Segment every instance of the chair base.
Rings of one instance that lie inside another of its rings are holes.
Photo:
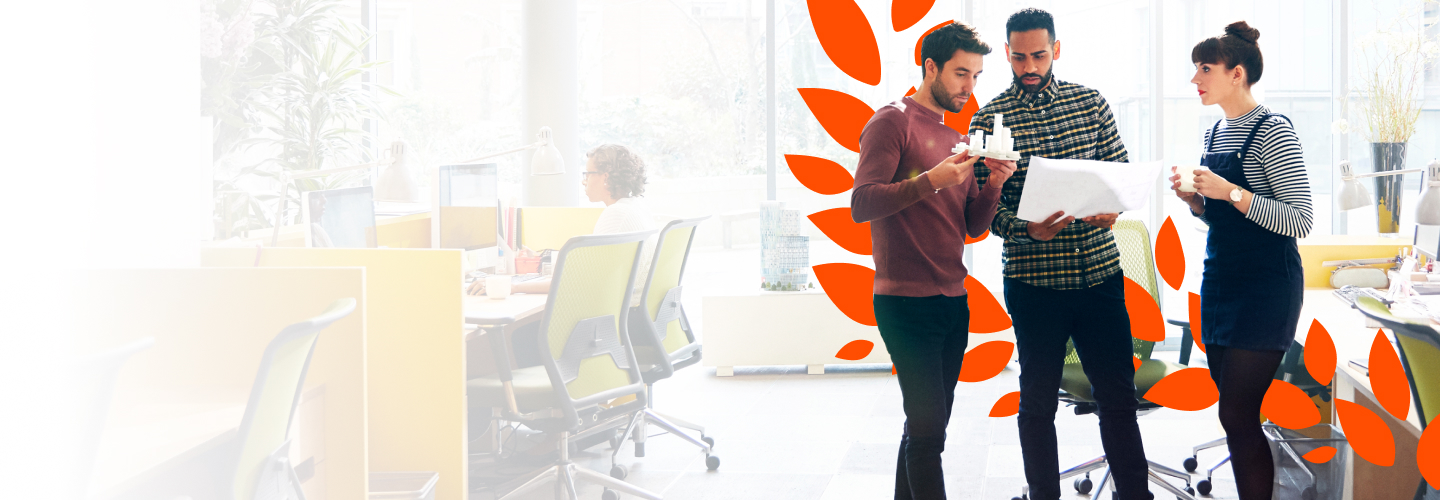
[[[510,492],[499,498],[499,500],[514,500],[550,481],[555,480],[556,500],[579,500],[576,485],[577,479],[601,485],[607,489],[619,491],[650,500],[663,500],[659,495],[620,480],[578,466],[570,461],[568,450],[569,446],[569,432],[564,432],[559,445],[560,462],[541,472]]]
[[[637,411],[622,434],[620,441],[616,443],[611,455],[611,460],[613,465],[621,447],[627,439],[634,440],[636,457],[644,457],[644,446],[648,436],[647,425],[652,424],[657,425],[666,431],[699,448],[706,455],[707,470],[717,470],[720,462],[719,457],[713,453],[713,439],[705,436],[703,427],[689,422],[660,414],[647,407]],[[682,430],[682,428],[693,430],[700,433],[701,437],[697,438]]]
[[[1193,487],[1191,487],[1189,474],[1162,465],[1153,461],[1148,461],[1148,473],[1150,482],[1171,493],[1175,494],[1178,500],[1195,500]],[[1100,482],[1093,488],[1092,499],[1105,490],[1107,486],[1111,486],[1111,472],[1105,455],[1102,455],[1060,472],[1060,477],[1062,481],[1067,478],[1083,475],[1088,482],[1089,473],[1096,470],[1103,470]],[[1183,480],[1186,486],[1183,490],[1166,481],[1162,475]],[[1028,498],[1028,487],[1026,487],[1022,498]]]

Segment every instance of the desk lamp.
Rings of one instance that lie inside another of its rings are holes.
[[[1435,174],[1440,171],[1440,160],[1433,161],[1426,169],[1409,169],[1377,172],[1355,175],[1349,160],[1340,162],[1340,167],[1343,185],[1339,195],[1339,206],[1342,211],[1347,211],[1373,204],[1368,190],[1357,179],[1422,172],[1428,169],[1430,173],[1430,186],[1437,186]],[[1423,194],[1417,212],[1417,223],[1430,225],[1440,224],[1440,196],[1433,187]],[[1398,206],[1390,207],[1392,214],[1399,214]],[[1398,215],[1394,215],[1392,223],[1398,227]],[[1394,203],[1398,205],[1398,195]]]
[[[488,154],[461,162],[459,164],[468,164],[491,158],[532,149],[536,149],[531,161],[531,175],[557,175],[565,172],[563,159],[559,151],[553,144],[550,127],[541,127],[536,136],[537,142],[514,149]]]

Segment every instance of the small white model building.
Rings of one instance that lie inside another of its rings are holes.
[[[1003,126],[1003,114],[996,113],[994,119],[993,134],[987,137],[982,131],[976,131],[970,138],[969,144],[957,144],[951,153],[959,153],[968,149],[971,155],[1002,160],[1019,161],[1020,155],[1014,148],[1010,129]]]

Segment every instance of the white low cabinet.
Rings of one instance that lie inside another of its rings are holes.
[[[715,368],[718,376],[732,376],[734,366],[807,365],[809,374],[823,374],[825,364],[887,364],[891,362],[877,328],[860,324],[845,316],[822,291],[817,290],[798,292],[776,292],[756,291],[748,294],[703,296],[703,365]],[[845,345],[854,340],[868,340],[875,346],[866,357],[853,361],[840,359],[835,356]]]

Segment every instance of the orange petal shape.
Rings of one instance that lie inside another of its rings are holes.
[[[1383,330],[1378,330],[1373,341],[1369,357],[1369,375],[1375,397],[1384,409],[1397,419],[1404,420],[1408,417],[1411,399],[1409,383],[1397,354]]]
[[[1218,399],[1218,391],[1206,368],[1187,368],[1166,376],[1149,389],[1142,397],[1149,401],[1170,408],[1183,411],[1198,411],[1213,405]]]
[[[970,312],[969,328],[970,332],[983,334],[998,332],[1010,328],[1012,323],[1010,318],[996,299],[982,283],[972,275],[967,275],[965,282]]]
[[[861,339],[849,342],[836,353],[835,357],[843,360],[856,361],[862,359],[870,354],[874,347],[874,343],[870,341]]]
[[[918,90],[913,86],[906,92],[905,96],[908,97],[915,94]]]
[[[828,135],[843,147],[858,153],[860,135],[864,127],[875,111],[862,101],[845,93],[821,88],[802,88],[797,90],[806,104]]]
[[[1188,295],[1188,305],[1189,327],[1193,341],[1201,352],[1205,352],[1205,346],[1203,343],[1201,333],[1201,298],[1197,293],[1190,292]]]
[[[897,373],[895,366],[892,363],[892,375],[896,375]]]
[[[972,93],[969,99],[963,107],[960,113],[953,113],[945,112],[943,118],[943,123],[963,135],[968,135],[970,123],[973,116],[979,109],[978,103]]]
[[[892,3],[891,15],[892,19],[892,27],[895,32],[903,31],[911,27],[925,16],[930,11],[936,0],[894,0]]]
[[[1321,385],[1329,385],[1335,372],[1337,355],[1333,341],[1327,329],[1315,318],[1310,327],[1304,345],[1304,363],[1311,376]]]
[[[829,263],[813,266],[815,277],[830,300],[848,317],[858,323],[869,326],[876,326],[873,302],[874,270],[864,266],[846,263]]]
[[[1134,369],[1138,371],[1141,365],[1142,365],[1142,361],[1136,356],[1132,355],[1132,363],[1134,367]]]
[[[817,212],[809,215],[809,219],[828,237],[838,245],[849,252],[861,255],[872,255],[872,242],[869,222],[855,223],[851,215],[851,207],[839,207]]]
[[[999,374],[1009,362],[1013,353],[1015,345],[1007,341],[991,341],[979,345],[964,354],[962,365],[958,380],[962,382],[980,382],[991,378]]]
[[[1130,320],[1132,336],[1142,340],[1156,342],[1163,342],[1165,338],[1164,321],[1160,310],[1153,297],[1140,285],[1129,278],[1125,278],[1125,303]]]
[[[965,244],[970,245],[985,240],[990,234],[989,230],[986,230],[982,235],[977,238],[972,238],[967,235],[965,237]]]
[[[846,74],[854,79],[872,86],[879,84],[881,79],[881,63],[878,45],[869,23],[860,7],[852,0],[807,0],[807,5],[815,32],[822,48],[831,61]]]
[[[923,66],[923,60],[921,57],[921,50],[923,46],[923,41],[925,37],[942,27],[955,22],[954,20],[949,20],[940,23],[932,27],[923,33],[916,42],[914,50],[915,58],[915,62],[917,66]]]
[[[784,156],[787,164],[793,175],[808,189],[821,195],[832,195],[844,192],[852,188],[854,183],[854,178],[843,166],[831,160],[810,156],[788,154]]]
[[[1157,268],[1164,281],[1174,290],[1178,290],[1183,283],[1186,265],[1183,249],[1176,229],[1172,219],[1168,215],[1166,220],[1159,231],[1155,245],[1155,255]]]
[[[1394,464],[1395,450],[1393,434],[1382,418],[1363,406],[1336,397],[1334,404],[1349,444],[1356,454],[1375,465],[1390,466]]]
[[[1313,463],[1325,463],[1331,460],[1337,452],[1336,448],[1328,446],[1323,446],[1303,455],[1302,458]]]
[[[1020,398],[1020,393],[1016,391],[1007,394],[1003,396],[995,402],[989,414],[990,417],[1007,417],[1017,414]]]
[[[1273,380],[1262,402],[1261,412],[1273,422],[1282,427],[1290,429],[1300,429],[1309,427],[1320,423],[1321,416],[1317,407],[1304,392],[1292,384],[1281,380]]]
[[[1440,485],[1440,436],[1440,431],[1434,430],[1438,427],[1433,420],[1426,428],[1419,441],[1416,451],[1417,466],[1429,485]]]

